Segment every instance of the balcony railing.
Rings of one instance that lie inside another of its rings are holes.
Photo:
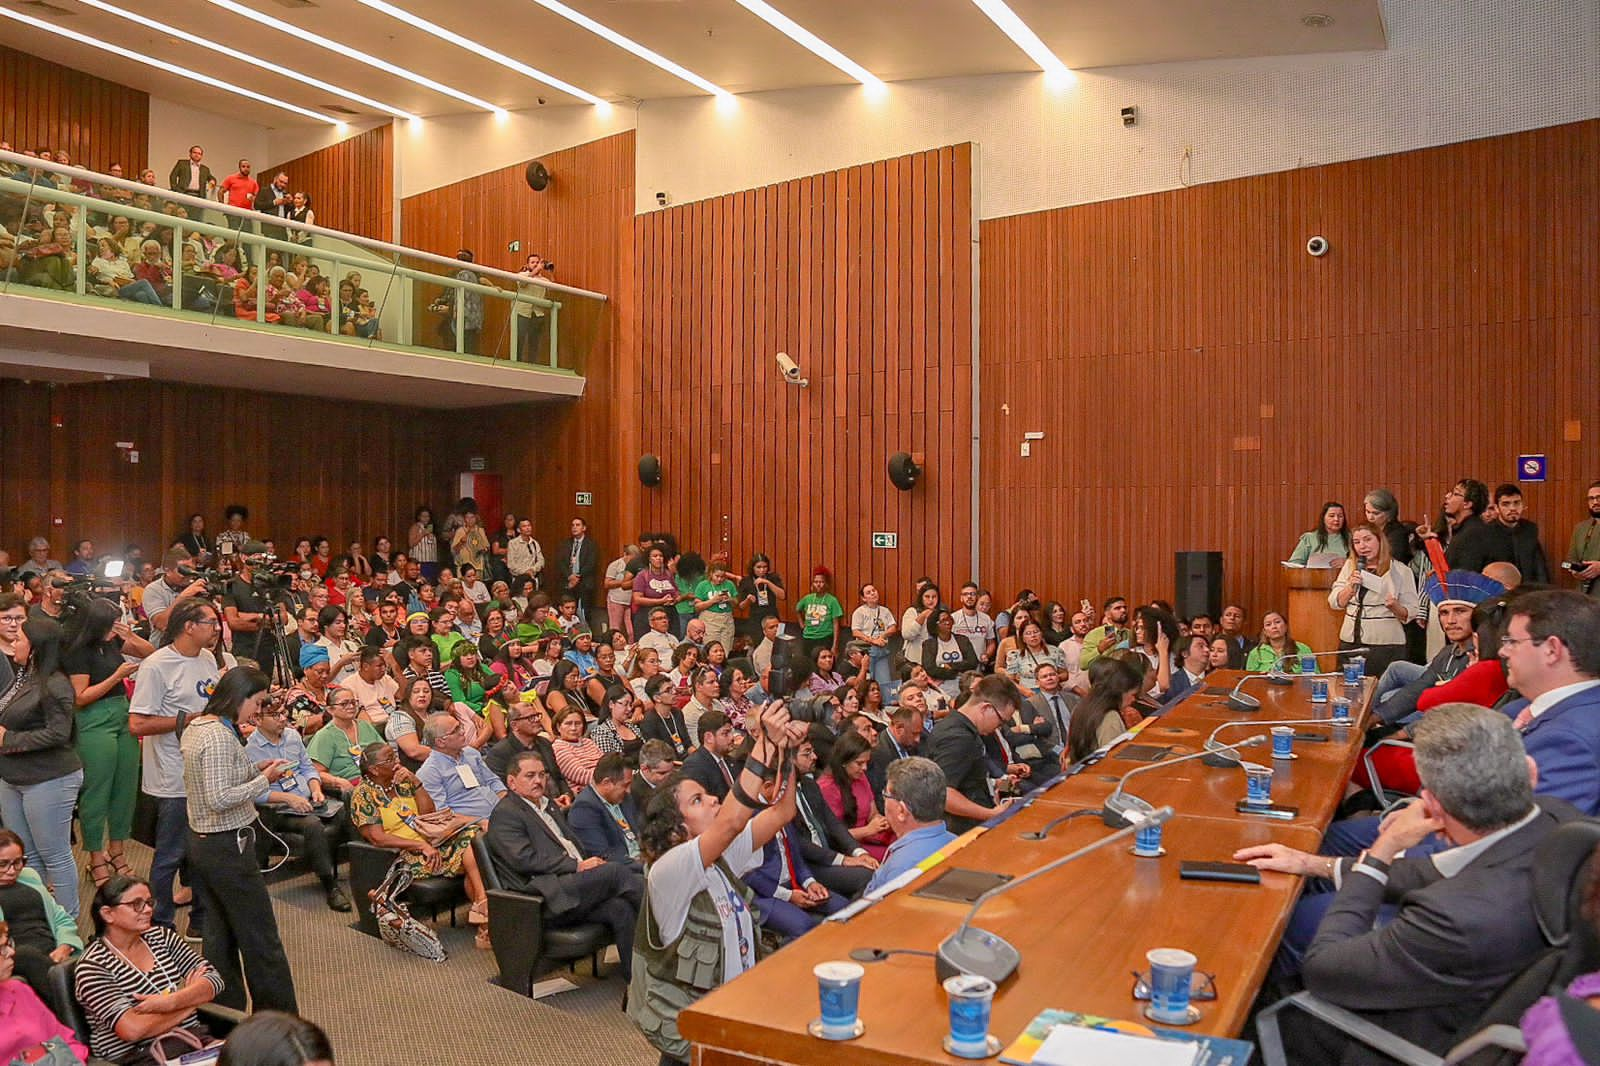
[[[452,356],[549,373],[582,375],[588,354],[605,333],[605,294],[353,235],[0,150],[0,293],[50,297],[70,303],[115,301],[127,310],[300,336],[312,331],[326,339],[357,347]]]

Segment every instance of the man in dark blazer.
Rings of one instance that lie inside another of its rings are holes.
[[[797,786],[797,813],[792,823],[801,856],[817,879],[835,895],[848,899],[856,898],[863,892],[879,864],[856,842],[840,819],[827,804],[813,775],[818,756],[813,743],[809,738],[795,749],[794,758]],[[826,731],[826,727],[819,724],[810,729]]]
[[[629,793],[631,773],[621,753],[613,752],[602,756],[594,768],[591,783],[580,792],[566,816],[572,835],[585,855],[624,865],[643,871],[637,834],[642,825],[642,816]]]
[[[755,894],[755,909],[761,918],[763,926],[785,937],[798,937],[816,927],[825,917],[848,906],[849,900],[832,892],[816,878],[803,857],[798,833],[791,822],[763,847],[762,865],[744,875],[744,880]]]
[[[190,148],[188,155],[175,163],[169,175],[169,187],[172,191],[208,199],[212,197],[216,183],[208,166],[203,163],[204,152],[201,146],[195,145]]]
[[[1460,481],[1446,493],[1443,506],[1443,521],[1439,529],[1418,534],[1425,538],[1436,536],[1440,539],[1450,568],[1480,572],[1490,563],[1498,561],[1512,562],[1512,545],[1504,527],[1498,523],[1488,524],[1482,516],[1490,503],[1488,489],[1482,482],[1468,478]]]
[[[728,759],[735,745],[734,729],[726,715],[718,711],[710,711],[701,715],[697,723],[700,747],[685,758],[682,767],[682,773],[721,800],[726,798],[736,772]]]
[[[595,603],[600,581],[601,569],[598,546],[588,534],[587,523],[582,517],[574,517],[570,524],[570,536],[561,542],[550,558],[559,584],[553,595],[570,591],[577,597],[581,612],[585,614]]]
[[[1563,800],[1533,797],[1533,769],[1517,733],[1503,713],[1458,702],[1434,708],[1415,725],[1415,758],[1423,789],[1420,798],[1389,818],[1370,848],[1354,859],[1313,856],[1274,843],[1243,849],[1234,858],[1267,869],[1333,878],[1339,887],[1305,955],[1301,974],[1307,990],[1441,1056],[1491,999],[1547,947],[1532,906],[1534,849],[1562,822],[1578,816]],[[1390,1061],[1299,1013],[1284,1026],[1294,1063],[1373,1063]],[[1437,834],[1446,846],[1440,851],[1422,843]],[[1393,908],[1393,919],[1383,923],[1380,909]]]
[[[673,775],[678,768],[672,746],[665,741],[646,739],[640,749],[638,772],[634,774],[628,790],[629,796],[642,816],[660,785]]]
[[[555,762],[554,751],[549,739],[539,733],[542,720],[536,705],[518,702],[511,705],[508,721],[508,735],[484,751],[484,763],[504,781],[512,758],[522,752],[533,751],[539,755],[549,774],[544,793],[561,806],[569,806],[572,799],[572,791]]]
[[[255,211],[280,218],[287,218],[292,209],[292,195],[289,189],[289,179],[287,173],[279,172],[270,184],[263,186],[258,192],[255,199]],[[262,235],[272,239],[284,240],[287,236],[287,228],[263,223],[261,227]]]
[[[868,778],[873,787],[874,795],[881,795],[887,778],[887,768],[893,761],[916,754],[921,741],[923,725],[923,714],[916,708],[901,706],[890,711],[888,725],[882,731],[873,749],[868,769]]]
[[[490,814],[486,843],[498,877],[509,890],[542,896],[544,902],[543,921],[556,928],[595,922],[607,924],[615,938],[625,979],[631,972],[632,944],[644,887],[643,875],[629,866],[594,857],[584,858],[559,809],[545,797],[547,772],[539,754],[528,750],[511,757],[506,780],[508,791]]]

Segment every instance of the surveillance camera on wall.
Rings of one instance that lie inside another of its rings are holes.
[[[787,353],[779,352],[776,356],[776,360],[786,382],[803,387],[808,387],[809,379],[802,376],[801,369]]]
[[[669,201],[668,193],[664,191],[659,191],[655,193],[656,203],[657,201],[658,206],[664,207],[668,205]]]
[[[1306,246],[1306,250],[1308,254],[1314,257],[1320,257],[1326,255],[1330,248],[1328,240],[1324,237],[1317,235],[1308,239]]]

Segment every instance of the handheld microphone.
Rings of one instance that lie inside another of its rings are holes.
[[[1221,768],[1242,766],[1243,762],[1234,754],[1229,754],[1234,749],[1221,743],[1216,739],[1221,730],[1242,726],[1262,727],[1289,726],[1332,727],[1335,723],[1325,720],[1282,720],[1278,721],[1251,721],[1229,722],[1221,724],[1209,735],[1204,743],[1205,751],[1201,759],[1206,765]],[[1263,740],[1267,738],[1263,735],[1256,740]]]
[[[1145,800],[1124,792],[1125,785],[1131,777],[1186,761],[1205,757],[1213,750],[1235,750],[1262,745],[1269,738],[1265,735],[1258,735],[1227,746],[1209,750],[1205,749],[1183,756],[1141,766],[1127,772],[1119,781],[1113,792],[1107,797],[1101,813],[1105,825],[1116,827],[1138,825],[1152,816],[1155,808]]]
[[[1042,875],[1136,833],[1143,825],[1164,823],[1174,816],[1173,808],[1168,806],[1158,809],[1153,808],[1125,827],[1013,880],[989,889],[976,899],[958,929],[940,944],[936,958],[936,974],[939,982],[958,974],[971,974],[986,977],[998,985],[1014,974],[1020,963],[1020,952],[1002,937],[971,924],[978,910],[990,900]]]

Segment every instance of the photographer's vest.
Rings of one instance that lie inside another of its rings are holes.
[[[676,940],[661,945],[661,935],[650,905],[650,895],[647,888],[642,899],[627,1005],[628,1013],[651,1045],[672,1057],[688,1060],[690,1053],[689,1043],[680,1036],[677,1025],[678,1013],[721,984],[724,971],[724,942],[721,918],[708,889],[693,896],[682,932]],[[720,857],[715,865],[741,895],[751,915],[755,938],[753,949],[758,962],[761,957],[760,919],[753,906],[755,895]]]

